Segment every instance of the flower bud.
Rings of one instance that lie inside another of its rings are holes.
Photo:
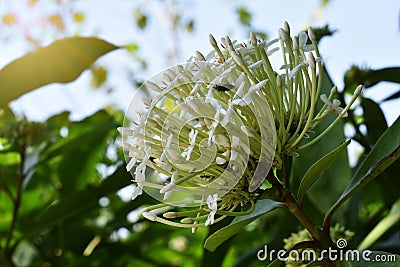
[[[311,69],[315,69],[316,67],[316,61],[314,55],[311,53],[309,53],[308,56],[308,63],[311,68]]]
[[[167,212],[163,214],[163,217],[169,219],[173,219],[177,217],[176,214],[176,212]]]
[[[283,28],[286,32],[288,35],[289,37],[290,35],[290,27],[288,22],[286,21],[285,20]]]
[[[253,46],[257,46],[257,38],[254,32],[250,32],[250,37],[251,43]]]
[[[147,219],[151,221],[156,221],[157,217],[153,212],[142,212],[142,216]]]
[[[286,31],[284,29],[280,28],[278,31],[279,38],[283,41],[287,41],[288,39],[288,35]]]
[[[196,52],[196,59],[200,61],[206,61],[205,57],[204,56],[201,52],[197,51]]]
[[[211,34],[209,34],[209,41],[211,45],[211,46],[215,47],[213,46],[218,46],[216,41],[213,35]]]

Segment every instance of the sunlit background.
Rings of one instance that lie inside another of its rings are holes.
[[[33,120],[43,120],[53,114],[65,110],[71,110],[73,119],[79,119],[106,105],[115,105],[122,109],[126,108],[137,87],[136,83],[144,80],[168,67],[185,61],[197,50],[207,53],[210,49],[208,42],[209,32],[218,38],[228,34],[239,41],[247,41],[249,30],[265,33],[269,39],[276,36],[276,30],[286,19],[290,24],[294,33],[305,29],[308,25],[317,26],[329,25],[336,33],[330,38],[324,38],[320,47],[327,68],[339,89],[343,87],[343,74],[354,64],[363,67],[378,68],[397,65],[400,61],[398,50],[400,44],[399,23],[399,2],[394,0],[380,1],[306,1],[235,1],[231,0],[213,1],[130,1],[126,0],[110,1],[89,0],[85,1],[25,0],[2,0],[0,4],[0,15],[2,19],[0,62],[2,66],[40,45],[45,45],[58,38],[75,35],[91,36],[95,35],[117,45],[127,45],[131,52],[119,50],[104,57],[96,63],[93,72],[87,71],[76,82],[66,85],[50,85],[20,98],[11,104],[15,110]],[[395,85],[384,83],[364,93],[379,102],[399,89]],[[396,101],[385,102],[382,107],[390,125],[398,116]],[[242,16],[250,12],[248,24]],[[107,73],[107,78],[104,82],[100,79]]]

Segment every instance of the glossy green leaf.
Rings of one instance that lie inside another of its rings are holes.
[[[341,152],[347,147],[351,140],[347,140],[336,148],[327,154],[312,165],[307,171],[303,177],[300,184],[297,196],[298,196],[298,199],[302,199],[304,194],[308,191],[311,187],[323,174],[332,164],[336,159]]]
[[[331,208],[327,214],[324,221],[324,225],[330,221],[330,219],[338,208],[350,197],[361,188],[375,178],[400,157],[400,117],[384,133],[361,164],[352,179],[350,183],[336,202]]]
[[[400,220],[400,198],[398,201],[394,203],[388,215],[379,222],[374,228],[365,238],[358,247],[357,249],[359,250],[363,250],[367,249],[376,241],[389,229],[394,225]]]
[[[53,83],[67,83],[73,81],[99,57],[119,47],[97,38],[72,37],[55,41],[50,45],[29,53],[15,60],[4,67],[0,72],[0,93],[2,97],[0,99],[0,107],[24,94],[42,86]]]
[[[391,254],[386,252],[376,251],[365,251],[365,253],[364,258],[362,252],[359,253],[359,259],[358,261],[356,257],[354,260],[344,261],[340,263],[340,267],[375,267],[379,266],[380,267],[398,267],[399,265],[400,260],[400,256],[395,254]]]
[[[220,229],[210,236],[209,236],[205,242],[204,247],[210,251],[213,251],[220,245],[245,227],[246,225],[255,220],[262,215],[273,210],[274,209],[283,205],[282,203],[274,201],[267,199],[261,199],[256,203],[255,210],[251,214],[243,216],[236,217],[229,225],[224,227]]]

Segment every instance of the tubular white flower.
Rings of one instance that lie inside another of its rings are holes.
[[[322,94],[320,97],[320,98],[326,105],[330,107],[334,110],[337,115],[338,113],[338,115],[342,113],[344,109],[340,107],[339,107],[341,103],[339,100],[335,99],[334,98],[333,102],[330,101],[325,94]],[[347,111],[344,115],[343,113],[343,117],[347,117],[348,116]]]
[[[184,64],[169,69],[142,85],[159,94],[151,99],[142,99],[145,110],[140,112],[140,118],[133,122],[128,118],[124,128],[117,129],[122,133],[122,141],[117,142],[124,150],[127,166],[134,176],[133,199],[140,195],[149,188],[147,192],[163,203],[147,208],[143,214],[145,218],[174,226],[196,229],[219,221],[228,216],[237,216],[251,211],[260,193],[260,188],[271,167],[275,170],[282,169],[282,157],[298,155],[298,151],[318,141],[347,111],[360,93],[361,87],[357,89],[349,104],[342,108],[339,101],[325,95],[320,96],[321,80],[322,66],[314,34],[311,29],[291,38],[289,25],[285,22],[283,28],[278,31],[279,37],[268,42],[258,40],[254,33],[250,34],[250,41],[243,43],[236,42],[228,37],[222,38],[222,45],[218,44],[212,34],[208,37],[214,50],[204,55],[199,51]],[[315,138],[311,131],[321,120],[331,118],[328,113],[337,113],[338,117]],[[186,210],[167,213],[162,217],[157,217],[154,209],[184,206]],[[281,69],[276,71],[270,60],[270,56],[278,51],[282,54]],[[321,110],[315,110],[319,96],[325,104]],[[146,176],[146,167],[153,168],[154,174]],[[238,207],[242,207],[246,212],[238,211]],[[132,106],[129,111],[139,107]],[[313,45],[307,44],[310,39]],[[312,137],[305,140],[306,135]]]

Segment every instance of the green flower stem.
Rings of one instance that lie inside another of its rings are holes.
[[[299,150],[303,149],[317,142],[328,132],[333,128],[336,124],[347,112],[360,94],[361,94],[361,87],[360,87],[356,89],[355,93],[347,105],[343,110],[337,117],[321,134],[316,137],[311,141],[302,146],[298,147]]]
[[[291,145],[291,147],[295,147],[302,139],[309,129],[311,125],[313,116],[314,116],[314,111],[315,105],[311,104],[310,106],[310,110],[308,112],[308,117],[306,123],[306,124],[303,129],[303,130],[297,138]],[[314,69],[312,69],[312,82],[306,82],[311,86],[310,89],[310,95],[311,97],[310,102],[313,103],[315,102],[315,98],[316,96],[315,94],[316,90],[316,70]],[[307,74],[306,70],[305,72],[304,70],[305,74]],[[308,77],[308,75],[304,75],[307,77]],[[309,80],[309,79],[310,78],[306,79]]]
[[[331,238],[329,232],[323,231],[323,229],[315,224],[312,220],[306,213],[302,207],[301,203],[296,200],[290,189],[284,187],[277,179],[271,171],[266,178],[271,184],[277,188],[279,193],[281,202],[283,202],[287,208],[308,231],[312,235],[313,239],[319,242],[321,248],[335,247]]]
[[[26,177],[26,173],[24,173],[24,168],[26,156],[26,153],[27,145],[22,143],[19,149],[20,158],[21,158],[19,166],[19,171],[16,175],[17,181],[17,190],[15,198],[13,200],[13,214],[11,223],[6,241],[5,248],[6,250],[11,249],[11,243],[13,235],[14,230],[16,226],[21,202],[22,201],[23,187],[23,183]]]
[[[294,197],[291,191],[285,188],[281,188],[281,196],[282,202],[284,202],[287,208],[309,232],[313,238],[319,242],[322,248],[334,247],[333,243],[328,232],[323,231],[322,228],[318,227],[305,212],[301,205]]]

